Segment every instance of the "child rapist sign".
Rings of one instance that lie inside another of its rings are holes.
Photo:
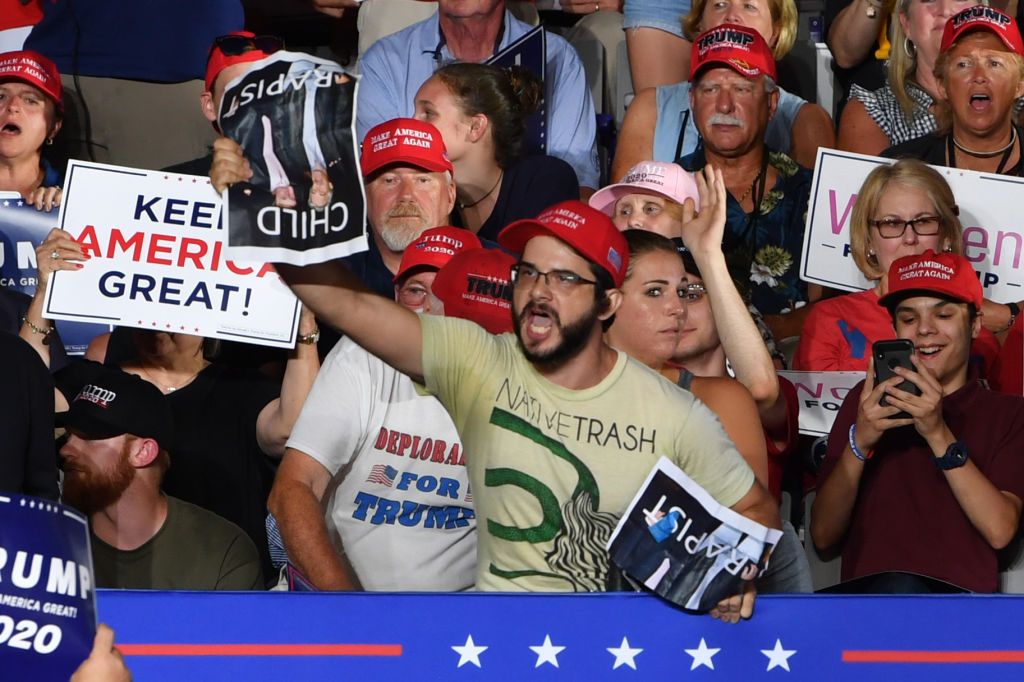
[[[1024,201],[1024,178],[984,173],[936,166],[937,170],[950,185],[959,208],[959,217],[963,227],[962,253],[972,264],[983,286],[985,297],[998,302],[1020,300],[1024,295],[1024,214],[1019,210]],[[820,148],[818,153],[808,211],[801,276],[804,280],[847,291],[863,290],[872,285],[857,268],[850,253],[850,227],[853,208],[860,188],[868,174],[879,165],[891,164],[894,160]]]
[[[44,318],[87,321],[292,348],[301,305],[269,264],[233,260],[226,257],[226,230],[222,227],[220,198],[205,178],[71,160],[58,224],[79,242],[88,259],[80,270],[54,272],[45,301]]]

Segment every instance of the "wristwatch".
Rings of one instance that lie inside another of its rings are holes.
[[[939,469],[944,470],[948,470],[961,467],[966,464],[968,457],[968,452],[966,447],[961,441],[955,441],[949,445],[945,453],[942,457],[935,457],[934,460]]]
[[[314,328],[314,330],[307,334],[299,335],[296,340],[299,343],[307,345],[313,345],[317,344],[320,338],[320,331],[318,328]]]

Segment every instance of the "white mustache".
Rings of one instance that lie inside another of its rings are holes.
[[[708,119],[708,125],[727,125],[739,127],[741,129],[745,127],[745,121],[729,115],[719,113],[715,113]]]

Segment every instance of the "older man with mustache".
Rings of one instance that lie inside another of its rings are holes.
[[[777,337],[798,335],[802,313],[788,314],[821,295],[799,279],[801,249],[811,173],[783,154],[767,147],[764,134],[778,102],[775,60],[768,45],[757,31],[740,25],[724,24],[701,34],[692,44],[690,105],[704,145],[679,161],[687,170],[696,171],[709,164],[722,169],[727,191],[727,219],[723,247],[732,277],[744,299],[764,314]]]

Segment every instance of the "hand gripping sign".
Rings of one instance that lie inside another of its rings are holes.
[[[220,220],[220,200],[206,178],[71,161],[58,225],[73,235],[89,258],[80,271],[59,271],[53,274],[45,299],[44,318],[88,321],[176,333],[183,333],[279,347],[293,347],[301,305],[269,264],[236,261],[226,256],[226,235]]]
[[[999,302],[1024,299],[1024,220],[1019,208],[1024,202],[1024,178],[999,175],[935,166],[949,184],[959,207],[959,217],[963,227],[963,254],[973,265],[981,281],[986,298]],[[881,164],[892,164],[893,160],[822,148],[818,153],[807,216],[801,277],[805,280],[848,291],[864,290],[871,285],[857,268],[850,253],[849,241],[852,210],[861,186],[870,171]]]
[[[96,628],[96,615],[91,554],[87,519],[77,511],[58,503],[27,496],[0,493],[0,678],[7,680],[66,680],[90,652]]]
[[[229,232],[229,254],[234,257],[302,265],[324,261],[367,250],[365,227],[365,197],[359,166],[354,124],[355,116],[356,78],[345,73],[338,64],[301,53],[280,51],[258,61],[226,87],[218,119],[222,133],[240,144],[253,172],[251,181],[234,185],[224,192],[224,210]],[[330,182],[329,199],[323,187],[314,198],[314,176],[322,177],[325,172]]]

